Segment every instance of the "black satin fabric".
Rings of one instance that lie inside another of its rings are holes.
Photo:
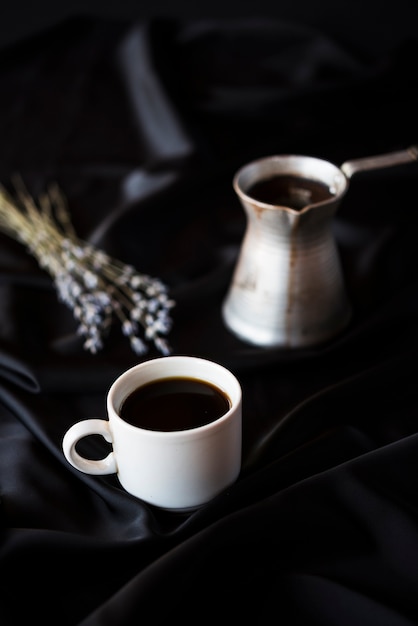
[[[140,270],[165,280],[176,303],[170,340],[173,354],[194,354],[226,364],[239,378],[243,389],[243,464],[240,478],[232,487],[199,510],[182,514],[158,510],[122,491],[116,477],[87,476],[71,468],[61,453],[62,436],[71,424],[87,417],[105,417],[105,394],[116,376],[139,361],[116,325],[102,351],[94,356],[84,351],[71,312],[58,300],[50,278],[20,244],[0,234],[0,491],[1,547],[0,624],[9,626],[37,623],[47,626],[95,626],[180,623],[187,624],[240,623],[327,626],[406,626],[418,623],[418,390],[416,368],[418,349],[417,197],[418,163],[355,175],[333,224],[353,313],[349,327],[327,344],[299,350],[263,349],[243,344],[224,327],[220,312],[245,229],[245,217],[230,184],[236,169],[251,159],[275,153],[309,154],[342,164],[345,160],[402,149],[418,141],[417,39],[400,37],[396,45],[367,51],[352,33],[342,41],[298,21],[275,19],[185,19],[110,20],[73,18],[0,49],[0,182],[8,188],[17,172],[35,196],[54,180],[65,192],[77,234]],[[104,442],[91,441],[89,453],[100,455]],[[153,348],[144,358],[159,356]]]

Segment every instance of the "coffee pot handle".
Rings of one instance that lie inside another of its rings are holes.
[[[112,443],[112,438],[109,426],[109,422],[106,420],[92,418],[73,424],[65,434],[63,439],[62,446],[64,455],[69,463],[74,467],[80,471],[87,474],[96,475],[112,474],[117,472],[117,466],[115,457],[113,451],[108,454],[105,458],[97,460],[88,459],[80,455],[76,449],[76,445],[81,439],[90,435],[101,435],[107,442]]]
[[[349,160],[343,163],[340,167],[341,170],[349,180],[356,172],[383,168],[407,163],[418,159],[418,145],[412,145],[407,149],[370,157]]]

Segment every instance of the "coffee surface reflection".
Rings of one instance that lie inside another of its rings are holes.
[[[222,390],[206,381],[187,377],[170,377],[152,381],[139,387],[130,393],[120,406],[120,415],[123,420],[137,427],[157,431],[176,431],[196,428],[214,421],[229,411],[231,404],[229,398]]]
[[[297,210],[301,210],[308,205],[330,200],[334,195],[328,186],[323,182],[291,175],[279,175],[260,180],[251,186],[245,193],[255,200],[270,205],[288,207]]]

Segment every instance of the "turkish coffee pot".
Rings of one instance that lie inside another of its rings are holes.
[[[234,175],[233,186],[246,214],[247,225],[230,286],[222,306],[223,322],[234,334],[247,343],[267,347],[298,348],[325,342],[343,330],[351,319],[351,306],[346,292],[339,254],[332,230],[333,218],[349,186],[350,179],[356,172],[392,166],[418,160],[418,145],[407,149],[378,156],[349,160],[339,167],[328,161],[309,156],[279,155],[259,159],[245,165]]]

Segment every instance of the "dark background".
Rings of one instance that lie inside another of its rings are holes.
[[[340,42],[349,41],[355,43],[365,50],[373,50],[376,46],[382,49],[389,49],[401,40],[415,36],[417,29],[417,2],[413,0],[399,0],[395,3],[376,0],[337,0],[245,0],[230,2],[219,0],[202,0],[198,2],[190,0],[156,0],[145,2],[138,0],[118,0],[102,2],[98,0],[78,0],[59,2],[48,0],[39,0],[35,2],[28,0],[17,0],[13,2],[2,2],[3,7],[0,12],[0,40],[3,45],[11,43],[28,34],[39,32],[69,17],[80,16],[102,17],[111,19],[142,18],[157,16],[190,18],[199,17],[220,17],[229,18],[262,15],[297,21],[320,29],[330,36],[336,37]]]
[[[220,308],[242,240],[245,216],[232,191],[232,175],[246,160],[278,151],[320,156],[336,162],[418,145],[418,0],[387,3],[376,0],[218,2],[58,2],[10,0],[0,11],[0,183],[16,171],[36,196],[50,180],[58,181],[67,198],[77,234],[120,259],[167,281],[176,304],[170,340],[175,353],[197,354],[225,364],[237,374],[243,386],[243,473],[235,485],[195,513],[167,514],[128,495],[114,477],[87,476],[71,468],[62,455],[62,435],[75,421],[105,414],[105,393],[118,374],[137,361],[117,324],[98,356],[84,351],[71,312],[58,301],[50,278],[16,241],[1,235],[0,257],[0,626],[129,626],[176,623],[205,626],[219,623],[280,624],[287,626],[416,626],[418,622],[418,398],[415,366],[418,360],[417,164],[360,174],[354,178],[334,223],[354,316],[347,330],[326,345],[299,351],[253,348],[238,341],[222,324]],[[197,616],[183,600],[190,596],[201,609]],[[161,124],[160,109],[169,113],[170,132]],[[134,87],[151,84],[153,98],[134,98],[149,93]],[[91,441],[90,452],[97,455],[105,442]]]

